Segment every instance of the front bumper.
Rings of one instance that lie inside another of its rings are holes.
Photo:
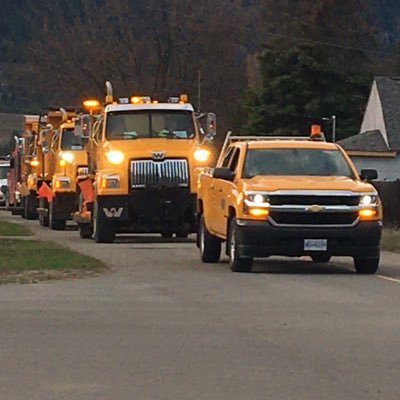
[[[343,228],[316,228],[312,227],[292,228],[274,227],[270,223],[263,221],[253,221],[237,220],[237,239],[239,255],[247,257],[265,257],[274,255],[281,256],[299,256],[316,254],[316,251],[304,251],[304,239],[327,239],[327,250],[323,252],[333,256],[370,257],[378,257],[382,226],[381,221],[359,222],[355,227]]]
[[[190,189],[176,188],[160,188],[158,189],[140,189],[132,191],[129,195],[111,195],[97,196],[98,207],[101,218],[112,223],[117,232],[151,233],[174,232],[183,232],[190,233],[196,231],[196,221],[195,214],[196,196],[190,193]]]

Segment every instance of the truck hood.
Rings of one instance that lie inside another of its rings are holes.
[[[343,191],[362,192],[368,192],[375,191],[374,187],[370,184],[358,180],[345,177],[337,177],[331,176],[327,177],[315,176],[257,176],[250,179],[243,180],[243,189],[246,191],[267,191],[290,190],[299,190],[303,191],[308,190]]]

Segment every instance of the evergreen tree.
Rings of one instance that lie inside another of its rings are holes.
[[[262,87],[251,94],[247,104],[248,118],[247,131],[253,134],[308,134],[311,123],[322,123],[324,119],[337,115],[337,135],[338,139],[353,135],[358,133],[372,78],[370,56],[375,50],[374,32],[370,24],[370,11],[366,5],[359,0],[346,1],[342,0],[321,0],[313,2],[287,0],[279,4],[280,8],[274,11],[280,18],[276,21],[275,40],[271,41],[259,57]],[[326,134],[331,130],[330,124],[325,124]]]
[[[311,123],[323,123],[322,119],[336,114],[338,123],[337,138],[343,138],[358,133],[360,123],[367,99],[371,77],[368,73],[352,72],[334,67],[330,59],[330,54],[319,46],[306,44],[287,48],[277,46],[266,49],[260,58],[260,66],[263,83],[261,90],[257,93],[253,93],[248,104],[249,122],[248,131],[253,134],[260,134],[264,133],[280,135],[301,135],[308,134]],[[326,130],[330,129],[326,123]]]

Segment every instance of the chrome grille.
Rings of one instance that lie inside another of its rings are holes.
[[[131,162],[131,184],[132,188],[141,188],[161,186],[176,187],[189,187],[189,181],[188,162],[184,159],[168,159],[163,161],[143,160],[135,160]]]
[[[359,219],[358,215],[360,199],[360,194],[348,191],[288,191],[283,191],[268,193],[268,197],[270,205],[269,209],[270,211],[269,220],[274,226],[291,227],[350,227],[354,226],[358,223]]]

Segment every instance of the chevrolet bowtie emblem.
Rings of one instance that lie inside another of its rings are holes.
[[[313,205],[307,209],[307,211],[312,212],[320,212],[324,210],[325,208],[321,206],[317,205]]]
[[[166,151],[153,151],[152,154],[153,160],[162,160],[164,159],[166,155]]]

